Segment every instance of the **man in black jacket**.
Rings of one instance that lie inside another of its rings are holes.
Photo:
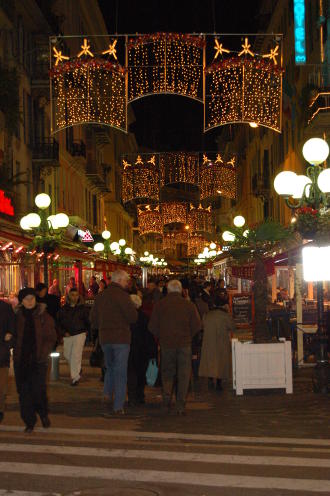
[[[68,295],[66,304],[62,307],[58,313],[58,325],[64,341],[64,356],[68,362],[70,367],[71,383],[72,387],[78,385],[80,378],[83,348],[85,343],[87,333],[90,325],[89,318],[89,308],[84,305],[81,301],[77,288],[71,288]]]
[[[4,416],[5,399],[7,390],[8,376],[8,371],[10,363],[10,348],[12,344],[12,340],[14,333],[14,314],[10,305],[0,300],[0,424]]]

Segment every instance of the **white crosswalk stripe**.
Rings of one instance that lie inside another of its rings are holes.
[[[11,431],[2,427],[0,431],[0,496],[47,496],[71,494],[68,490],[63,492],[59,490],[59,480],[64,485],[72,481],[80,486],[93,483],[103,484],[107,481],[115,481],[123,483],[145,483],[154,487],[181,487],[184,494],[190,494],[186,488],[200,488],[202,494],[206,493],[207,489],[218,488],[235,491],[244,490],[268,491],[272,490],[274,495],[282,495],[284,491],[307,494],[322,493],[330,494],[330,459],[327,440],[297,440],[281,438],[235,438],[224,436],[213,438],[214,443],[199,449],[197,441],[210,441],[204,435],[177,435],[185,438],[185,444],[177,444],[176,434],[152,433],[125,431],[126,435],[117,431],[103,431],[108,434],[106,447],[96,440],[90,428],[81,439],[83,429],[79,429],[79,441],[74,429],[62,429],[61,437],[58,429],[53,428],[46,431],[37,430],[33,435],[20,437],[12,433],[10,441],[4,439]],[[14,484],[21,479],[32,482],[26,491]],[[51,492],[41,491],[37,481],[45,481]],[[308,457],[304,451],[305,445],[309,446]],[[56,442],[49,436],[56,434]],[[6,488],[5,479],[11,485]],[[264,446],[264,454],[259,451]],[[166,446],[166,451],[162,445],[163,441]],[[122,444],[128,448],[120,448]]]

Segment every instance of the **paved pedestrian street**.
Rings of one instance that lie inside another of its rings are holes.
[[[218,436],[168,433],[89,429],[50,428],[47,432],[40,427],[30,436],[22,434],[20,426],[2,426],[0,436],[0,495],[34,496],[67,495],[134,495],[139,496],[158,495],[255,495],[272,494],[276,495],[297,494],[330,493],[330,440]]]

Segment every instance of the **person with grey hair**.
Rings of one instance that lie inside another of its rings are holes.
[[[168,294],[155,305],[152,312],[149,324],[149,330],[159,339],[161,350],[161,367],[163,387],[163,411],[169,412],[175,375],[177,380],[177,386],[176,409],[178,415],[185,415],[185,406],[191,372],[192,350],[192,339],[201,329],[201,321],[196,308],[194,304],[186,299],[182,295],[182,286],[180,281],[176,280],[171,280],[168,284]]]
[[[138,315],[135,305],[126,290],[129,282],[129,274],[123,270],[117,270],[112,273],[112,279],[110,284],[106,289],[96,296],[94,304],[90,316],[92,329],[99,329],[99,339],[104,355],[104,359],[106,370],[104,382],[104,396],[108,398],[111,402],[114,395],[113,408],[115,414],[125,414],[124,407],[126,396],[127,372],[127,366],[130,348],[131,336],[130,325],[136,322]]]

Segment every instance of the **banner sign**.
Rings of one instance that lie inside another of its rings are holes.
[[[306,64],[306,44],[305,21],[305,0],[294,0],[294,31],[295,53],[295,61],[296,65],[302,65]]]
[[[4,191],[0,189],[0,213],[2,213],[10,216],[14,216],[15,212],[14,213],[14,208],[11,202],[11,199],[6,197]]]

